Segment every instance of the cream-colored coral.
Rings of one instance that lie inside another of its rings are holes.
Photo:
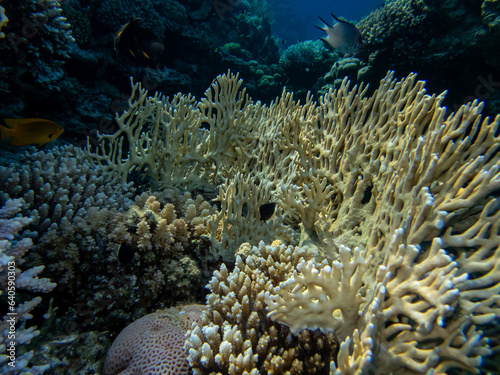
[[[246,256],[240,255],[236,256],[236,266],[231,273],[224,264],[215,274],[208,285],[211,293],[207,298],[207,310],[202,317],[202,325],[191,330],[186,341],[186,349],[190,351],[188,359],[195,374],[214,373],[243,374],[257,374],[272,373],[276,374],[323,373],[327,370],[336,346],[333,334],[305,331],[296,336],[291,334],[290,330],[266,318],[265,305],[265,293],[274,288],[291,274],[300,261],[311,257],[306,248],[288,247],[282,244],[271,247],[262,243],[248,251],[248,245],[244,244]]]
[[[142,194],[136,198],[135,203],[128,212],[116,215],[111,224],[111,230],[108,238],[111,242],[119,245],[119,249],[124,248],[133,253],[132,264],[138,264],[143,271],[138,275],[138,284],[146,287],[151,296],[158,300],[165,295],[185,298],[192,300],[200,288],[201,272],[200,268],[209,256],[209,252],[205,244],[205,237],[210,235],[210,222],[218,211],[200,196],[192,199],[191,194],[182,193],[171,190],[153,195]],[[189,214],[189,220],[184,216]]]
[[[220,256],[226,260],[233,260],[235,252],[241,244],[247,242],[256,246],[260,241],[271,242],[276,237],[289,242],[293,241],[293,233],[290,227],[283,224],[282,213],[278,214],[276,219],[267,221],[261,220],[259,208],[262,204],[268,203],[272,200],[270,188],[263,183],[256,185],[251,177],[238,173],[219,187],[219,194],[215,201],[221,202],[221,211],[211,222],[212,252],[214,257]]]
[[[284,242],[296,240],[285,231],[271,234],[269,228],[278,223],[300,230],[300,245],[306,245],[317,257],[313,263],[305,264],[278,289],[266,289],[272,315],[296,331],[320,328],[337,335],[341,345],[330,371],[348,373],[380,363],[395,373],[438,371],[453,367],[476,371],[480,358],[490,352],[475,324],[489,324],[500,315],[498,296],[500,286],[498,218],[500,208],[497,195],[500,188],[499,117],[493,120],[481,117],[482,103],[474,101],[451,113],[441,106],[445,94],[429,95],[414,73],[398,82],[390,72],[371,96],[367,96],[368,87],[362,84],[351,89],[348,79],[315,102],[310,95],[301,103],[285,92],[267,108],[243,99],[244,91],[238,93],[239,83],[233,75],[220,76],[198,106],[192,102],[188,105],[198,130],[203,117],[209,131],[195,132],[189,145],[167,136],[160,138],[174,142],[174,149],[190,146],[180,157],[181,172],[177,181],[168,177],[173,170],[166,167],[167,177],[157,179],[153,169],[148,172],[153,180],[168,185],[198,186],[202,183],[219,186],[220,213],[211,219],[211,241],[215,254],[231,260],[241,243],[263,239],[269,243],[276,239]],[[148,110],[132,100],[128,114],[132,131],[123,124],[120,133],[135,134],[130,159],[155,137],[137,127],[130,117]],[[235,347],[240,350],[239,337],[228,340],[220,333],[220,343],[211,348],[220,350],[219,362],[224,365]],[[269,201],[278,203],[276,223],[261,223],[258,219],[258,206]],[[313,322],[287,307],[310,308],[311,302],[318,311],[326,311],[324,318]],[[315,272],[331,282],[329,290],[303,285],[309,276],[319,285],[322,281]],[[235,309],[234,317],[243,316],[231,297],[216,309]],[[256,352],[252,349],[253,354],[241,352],[241,366],[248,369]],[[192,360],[213,363],[204,341],[200,337],[204,354]],[[118,150],[120,134],[109,138],[108,148]],[[292,285],[302,285],[313,299],[304,299]],[[123,170],[126,163],[111,158],[110,169]],[[192,177],[192,160],[199,160],[200,176]],[[172,125],[172,107],[168,104],[163,110]],[[235,336],[232,322],[226,335]],[[350,305],[339,296],[351,295]],[[143,116],[144,125],[156,117]],[[331,273],[336,268],[345,279]],[[331,297],[328,302],[319,298],[325,294]],[[357,317],[350,316],[353,311],[363,312]],[[364,270],[362,275],[356,273],[356,267]],[[153,102],[160,109],[158,96]],[[204,364],[196,362],[200,372]],[[450,353],[460,353],[460,360]]]
[[[205,97],[198,104],[191,95],[176,94],[172,99],[162,96],[157,92],[154,97],[149,97],[147,90],[143,89],[140,83],[132,84],[132,94],[128,102],[129,108],[116,118],[120,130],[116,134],[98,136],[103,140],[96,154],[88,154],[102,164],[108,173],[113,176],[113,181],[126,181],[129,173],[134,170],[146,173],[155,187],[162,186],[184,188],[189,191],[205,185],[217,185],[220,181],[220,172],[226,164],[232,164],[245,157],[251,144],[256,144],[258,137],[258,125],[263,113],[263,107],[260,102],[253,104],[244,89],[240,90],[242,82],[237,75],[229,74],[223,77],[217,77],[213,84],[205,93]],[[128,139],[128,158],[122,159],[124,139]],[[111,143],[111,149],[106,148]]]
[[[318,329],[334,332],[338,341],[345,344],[345,349],[340,352],[337,361],[341,363],[349,362],[349,356],[376,355],[378,361],[384,363],[383,371],[395,371],[401,367],[417,372],[427,371],[440,363],[440,358],[447,358],[447,353],[456,352],[454,356],[446,360],[447,366],[461,368],[471,371],[481,363],[481,356],[490,354],[487,343],[471,325],[472,319],[471,315],[453,316],[452,312],[461,304],[459,286],[468,279],[466,274],[459,275],[458,265],[441,249],[442,241],[435,238],[425,257],[418,260],[419,250],[414,246],[407,247],[401,244],[403,233],[401,229],[396,234],[391,245],[388,267],[380,265],[372,276],[367,270],[367,264],[372,260],[357,248],[352,253],[348,248],[340,247],[340,260],[317,269],[313,261],[301,262],[293,276],[279,285],[276,296],[265,295],[270,317],[285,324],[296,332],[306,329]],[[367,332],[367,336],[372,338],[369,347],[359,351],[348,349],[351,342],[362,344],[358,332]],[[377,367],[370,361],[365,360],[350,368],[377,373]],[[470,333],[474,338],[469,345],[458,346],[448,337],[459,337]],[[435,345],[427,349],[424,343],[435,340]],[[349,373],[342,369],[335,369],[340,374]]]

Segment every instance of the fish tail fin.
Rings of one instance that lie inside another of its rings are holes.
[[[318,15],[318,17],[326,26],[331,27],[327,22],[320,17]]]
[[[12,129],[10,129],[7,127],[0,125],[0,139],[3,139],[8,138],[12,136]]]

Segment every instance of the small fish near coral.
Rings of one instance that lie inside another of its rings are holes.
[[[157,36],[150,31],[139,26],[139,22],[140,18],[135,18],[121,27],[115,36],[114,41],[114,49],[117,54],[122,53],[139,61],[146,63],[157,60],[164,51],[164,44]]]
[[[6,119],[3,120],[6,126],[0,125],[0,139],[10,138],[10,145],[17,146],[36,145],[41,146],[56,139],[64,132],[64,128],[54,122],[49,120],[36,118],[14,119]]]
[[[353,56],[359,49],[363,42],[362,35],[355,25],[338,18],[333,14],[330,15],[338,22],[331,26],[320,17],[318,17],[325,25],[325,27],[314,26],[328,34],[325,38],[319,38],[323,41],[333,47],[333,48],[346,56]]]
[[[266,221],[270,219],[273,215],[275,211],[276,203],[269,203],[263,204],[259,207],[260,219],[262,221]]]

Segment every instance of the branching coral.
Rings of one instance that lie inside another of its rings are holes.
[[[57,274],[60,287],[66,288],[75,281],[75,269],[86,251],[97,248],[97,234],[105,235],[104,223],[110,221],[120,207],[128,207],[134,189],[130,183],[117,189],[105,181],[96,165],[86,160],[82,151],[77,148],[69,146],[45,151],[27,153],[23,158],[23,165],[19,166],[13,164],[7,167],[0,167],[2,199],[23,197],[26,203],[23,213],[32,217],[32,221],[28,228],[32,232],[28,235],[35,239],[37,252],[31,256],[36,258],[36,263],[46,265]]]
[[[215,201],[219,201],[221,205],[221,211],[210,221],[211,231],[211,255],[216,258],[221,257],[226,260],[233,260],[235,252],[242,243],[249,243],[256,246],[260,241],[272,242],[277,237],[285,241],[293,241],[293,230],[288,226],[283,224],[280,213],[276,214],[276,219],[267,222],[261,219],[259,210],[260,206],[271,201],[271,193],[269,187],[263,182],[256,186],[250,176],[245,177],[238,172],[235,177],[220,186],[219,194]]]
[[[41,298],[37,296],[23,303],[17,303],[21,300],[19,290],[34,292],[49,292],[57,286],[46,278],[38,278],[38,274],[44,269],[42,265],[25,270],[21,270],[25,256],[29,251],[33,242],[28,238],[20,239],[18,235],[23,228],[30,223],[32,219],[16,215],[21,211],[24,202],[20,199],[16,200],[8,200],[0,210],[0,295],[7,295],[8,312],[0,323],[0,347],[3,353],[0,357],[1,371],[5,374],[13,374],[28,368],[28,364],[33,356],[33,351],[21,353],[18,346],[27,344],[41,333],[33,326],[26,329],[24,321],[32,319],[31,310],[41,302]],[[43,373],[49,366],[36,366],[30,369],[31,373],[36,374]]]
[[[212,87],[214,94],[196,105],[191,101],[197,132],[189,146],[203,162],[202,177],[197,183],[219,184],[221,212],[211,225],[213,246],[226,260],[251,230],[271,243],[255,218],[256,207],[268,200],[277,202],[279,221],[301,230],[300,245],[307,245],[316,258],[299,266],[276,285],[266,287],[270,317],[290,327],[292,334],[319,328],[334,335],[340,346],[333,354],[330,372],[344,374],[364,369],[375,372],[386,368],[395,373],[434,371],[442,374],[453,368],[475,371],[490,350],[478,324],[489,324],[500,315],[498,295],[500,276],[497,271],[500,257],[498,228],[500,176],[500,116],[493,121],[480,115],[484,104],[475,101],[446,116],[446,108],[440,107],[445,95],[429,95],[413,73],[399,82],[389,73],[371,97],[366,97],[367,87],[362,85],[350,89],[346,78],[337,90],[331,90],[317,102],[308,97],[303,103],[294,101],[292,94],[285,93],[268,107],[242,99],[245,92],[237,93],[240,84],[233,75],[219,77]],[[217,335],[197,332],[191,361],[200,374],[206,367],[231,372],[224,363],[237,343],[221,344],[223,320],[218,319]],[[157,133],[123,123],[119,134],[108,136],[103,150],[120,150],[111,154],[110,170],[125,168],[118,139],[121,134],[130,135],[131,156],[147,142],[158,143]],[[220,287],[221,302],[208,301],[210,309],[238,315],[229,288]],[[190,151],[179,156],[180,184],[193,181],[185,176],[191,170]],[[157,96],[147,106],[136,105],[126,117],[137,113],[139,123],[150,123],[152,117],[141,114],[149,105],[163,103]],[[252,348],[251,354],[241,352],[241,368],[250,371],[256,351]],[[275,238],[291,242],[288,231],[275,232]],[[150,162],[161,152],[141,155],[145,163]],[[244,260],[237,258],[236,276],[242,269]],[[249,215],[247,223],[242,211],[246,203]],[[160,178],[168,187],[174,179]],[[109,152],[97,155],[103,162]],[[207,121],[209,131],[199,129]],[[163,109],[170,117],[171,105]],[[216,350],[222,351],[217,363]],[[212,360],[206,344],[214,354]]]
[[[209,224],[217,210],[199,195],[194,200],[189,193],[181,194],[177,191],[171,190],[166,190],[155,195],[144,194],[135,198],[136,205],[132,206],[128,212],[116,216],[111,225],[109,239],[111,243],[116,243],[134,253],[135,258],[131,263],[139,267],[137,276],[137,287],[148,291],[143,293],[143,297],[147,296],[158,304],[170,303],[176,300],[193,300],[199,291],[202,274],[200,269],[203,263],[207,262],[208,254],[205,238],[210,234]]]
[[[5,7],[10,17],[9,25],[10,31],[1,46],[2,56],[7,67],[14,66],[27,70],[38,84],[45,89],[60,91],[64,74],[63,67],[65,59],[69,57],[69,47],[75,41],[71,33],[71,26],[61,14],[62,10],[60,0],[39,0],[33,1],[21,0],[19,1],[6,3]]]
[[[233,272],[229,272],[225,265],[215,272],[208,286],[211,292],[207,299],[207,310],[202,316],[202,326],[193,328],[188,334],[186,346],[189,351],[189,362],[193,368],[195,374],[213,373],[232,374],[255,374],[272,373],[276,374],[325,373],[329,367],[329,363],[335,350],[336,342],[333,334],[324,334],[319,332],[305,331],[296,336],[292,336],[289,329],[266,318],[265,303],[265,293],[271,290],[288,277],[302,259],[310,259],[311,255],[306,248],[288,247],[277,241],[273,246],[265,246],[262,241],[258,246],[252,247],[247,243],[242,245],[236,259],[236,265]]]
[[[120,130],[116,134],[98,136],[102,140],[96,154],[90,153],[110,174],[115,173],[114,180],[126,182],[129,173],[135,170],[143,172],[148,176],[154,187],[162,186],[181,187],[190,190],[205,185],[214,185],[220,182],[220,171],[226,165],[237,163],[238,159],[246,157],[246,153],[252,143],[256,143],[258,136],[257,126],[262,115],[262,105],[251,103],[244,90],[239,90],[242,83],[237,76],[231,74],[223,78],[219,76],[200,103],[196,103],[191,95],[185,96],[179,93],[171,99],[162,96],[158,93],[153,97],[147,97],[148,92],[138,83],[132,86],[132,95],[128,102],[129,108],[116,118]],[[128,145],[128,150],[123,149],[125,139]]]
[[[472,316],[465,310],[453,316],[454,309],[462,305],[459,288],[467,278],[466,274],[459,275],[458,264],[451,259],[441,247],[443,242],[436,238],[425,256],[418,261],[419,249],[411,245],[407,247],[401,244],[403,231],[399,230],[391,243],[391,254],[388,260],[388,266],[380,265],[371,277],[367,277],[367,268],[372,259],[358,249],[340,248],[340,260],[317,269],[313,261],[300,263],[294,276],[280,285],[276,296],[266,295],[270,317],[288,325],[296,332],[306,329],[318,328],[327,332],[335,332],[335,336],[342,344],[336,363],[349,362],[349,358],[370,354],[374,361],[361,361],[351,366],[351,370],[379,373],[406,368],[412,371],[419,372],[434,368],[440,373],[449,368],[461,368],[471,371],[481,364],[481,356],[490,354],[486,341],[472,324]],[[360,346],[359,332],[370,340],[370,345],[359,353],[349,348],[350,342]],[[348,373],[345,369],[339,368],[340,373]],[[427,346],[425,342],[434,342],[433,346]],[[447,353],[455,353],[449,359]],[[467,345],[461,342],[467,338]],[[383,369],[377,364],[384,363]]]

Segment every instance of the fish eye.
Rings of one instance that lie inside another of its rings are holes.
[[[50,138],[54,137],[52,136],[54,135],[50,133],[48,136]]]

